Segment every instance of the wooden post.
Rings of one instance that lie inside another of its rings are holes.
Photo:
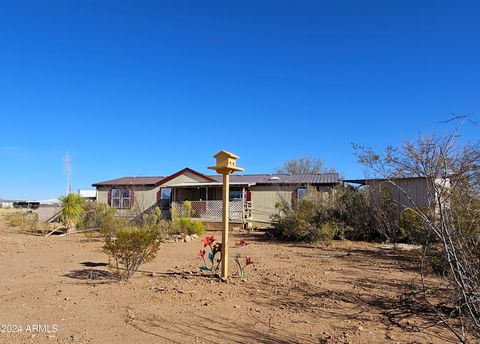
[[[236,166],[237,155],[225,151],[221,151],[214,155],[216,159],[216,165],[207,168],[214,170],[223,176],[223,191],[222,224],[222,248],[221,253],[222,257],[221,266],[221,276],[222,280],[227,281],[228,275],[228,242],[229,220],[229,175],[237,171],[242,171],[245,169]]]
[[[223,173],[223,196],[222,219],[222,250],[221,255],[222,253],[221,270],[221,277],[226,280],[228,276],[228,242],[229,220],[229,173]]]

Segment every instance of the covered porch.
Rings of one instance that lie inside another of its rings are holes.
[[[222,209],[223,205],[222,198],[222,187],[218,183],[217,185],[193,186],[174,186],[170,187],[170,206],[171,210],[176,212],[181,216],[199,219],[203,221],[221,221],[222,217]],[[244,223],[251,217],[251,208],[250,195],[246,186],[230,186],[230,196],[229,219],[231,222]],[[188,207],[185,207],[184,201],[189,201],[191,205],[191,209],[190,214]]]

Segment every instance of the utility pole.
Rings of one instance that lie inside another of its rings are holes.
[[[71,194],[71,183],[70,179],[71,171],[71,160],[69,156],[69,155],[68,151],[64,159],[65,170],[67,179],[66,190],[66,194],[67,196],[70,192]]]

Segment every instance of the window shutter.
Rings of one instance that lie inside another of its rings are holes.
[[[134,203],[135,199],[134,196],[135,194],[133,190],[130,190],[130,208],[133,208],[134,207]]]
[[[248,190],[246,192],[246,201],[251,201],[251,192],[252,191]]]
[[[156,195],[156,200],[157,204],[160,204],[161,196],[161,188],[160,188]]]
[[[297,208],[298,194],[297,190],[294,190],[292,193],[291,205],[292,209],[296,209]]]
[[[107,203],[110,207],[112,204],[112,191],[111,188],[108,192],[107,201]]]

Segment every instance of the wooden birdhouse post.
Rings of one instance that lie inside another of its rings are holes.
[[[222,150],[213,156],[216,160],[216,165],[207,168],[214,170],[218,173],[223,175],[223,190],[222,225],[222,248],[221,275],[222,279],[227,280],[228,274],[228,240],[229,218],[229,175],[237,171],[243,171],[244,169],[236,166],[236,159],[240,157],[236,155]]]

